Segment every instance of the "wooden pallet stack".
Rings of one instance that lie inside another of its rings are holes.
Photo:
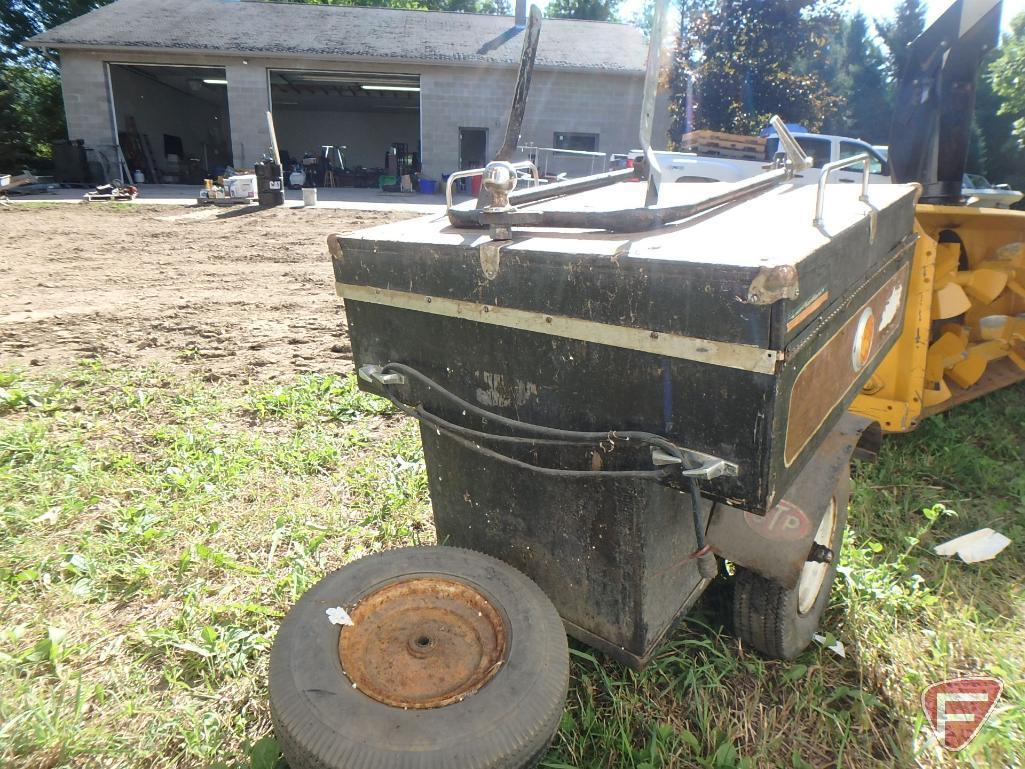
[[[685,152],[693,152],[700,155],[744,160],[761,161],[765,160],[765,138],[754,136],[738,135],[707,130],[700,130],[684,134],[681,138],[679,145],[679,150]]]

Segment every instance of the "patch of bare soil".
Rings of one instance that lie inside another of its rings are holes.
[[[214,378],[231,377],[270,379],[302,372],[344,372],[352,367],[341,302],[335,295],[326,239],[330,233],[351,231],[411,217],[406,213],[289,209],[230,209],[57,204],[44,207],[18,205],[0,208],[0,365],[59,368],[81,358],[100,358],[112,365],[175,364]]]

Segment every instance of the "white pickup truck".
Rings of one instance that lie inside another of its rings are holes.
[[[685,182],[734,182],[754,176],[764,171],[778,149],[778,138],[773,135],[766,139],[764,162],[709,156],[683,152],[655,152],[662,174],[662,183]],[[867,152],[871,159],[870,170],[872,183],[891,183],[889,166],[882,154],[872,146],[862,141],[845,137],[806,133],[795,133],[795,137],[807,155],[813,158],[815,168],[798,175],[799,183],[817,183],[820,173],[813,169],[820,169],[827,163]],[[835,172],[834,179],[839,182],[852,183],[861,182],[862,171],[860,167],[851,167]]]

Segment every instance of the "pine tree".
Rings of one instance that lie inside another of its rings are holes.
[[[873,143],[887,143],[892,110],[890,100],[890,90],[886,78],[886,63],[882,51],[871,36],[867,19],[860,13],[856,13],[847,24],[844,42],[842,69],[846,81],[844,134]]]
[[[925,8],[923,0],[902,0],[896,11],[894,19],[887,21],[876,21],[876,28],[888,51],[888,74],[895,83],[899,83],[907,64],[907,47],[925,30]]]
[[[614,21],[618,19],[617,13],[620,0],[551,0],[545,8],[545,15],[554,18],[567,18],[606,21]]]

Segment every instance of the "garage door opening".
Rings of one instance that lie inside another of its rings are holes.
[[[225,168],[232,165],[232,158],[225,69],[210,67],[184,67],[165,65],[109,64],[110,82],[119,143],[131,172],[141,171],[147,183],[201,184],[203,179],[223,175]]]
[[[286,176],[289,182],[321,187],[373,187],[390,180],[381,178],[419,171],[420,135],[420,83],[418,75],[271,70],[269,74],[272,106],[278,143]]]

